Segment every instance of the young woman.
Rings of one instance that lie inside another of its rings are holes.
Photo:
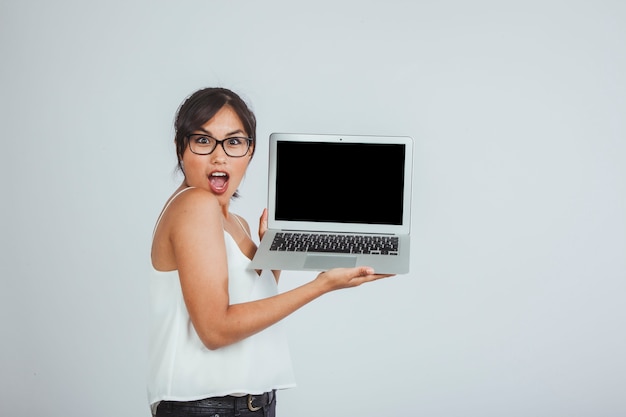
[[[229,211],[230,200],[235,196],[253,155],[256,144],[256,119],[244,101],[232,91],[220,87],[198,90],[182,103],[175,121],[175,142],[179,167],[184,176],[183,182],[166,203],[155,227],[152,248],[151,310],[152,314],[150,372],[148,391],[153,414],[157,416],[182,416],[191,413],[195,416],[273,416],[275,412],[275,390],[294,386],[288,347],[278,322],[304,305],[330,291],[351,287],[388,276],[375,274],[369,267],[330,270],[320,274],[311,281],[293,290],[279,294],[277,288],[279,271],[253,271],[248,266],[256,248],[245,220]],[[263,211],[257,231],[261,237],[267,228],[267,213]]]

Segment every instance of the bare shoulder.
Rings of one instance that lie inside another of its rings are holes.
[[[181,209],[190,209],[214,206],[218,208],[219,204],[217,198],[211,193],[205,190],[198,188],[190,188],[187,189],[172,200],[171,204],[172,208]]]
[[[175,193],[168,202],[154,234],[152,249],[152,258],[153,266],[158,270],[168,271],[176,269],[180,271],[182,262],[181,253],[192,255],[196,247],[206,247],[223,239],[223,229],[219,203],[216,197],[207,191],[199,189],[189,189],[179,194]]]
[[[187,227],[194,228],[201,228],[203,224],[220,221],[220,208],[219,203],[216,197],[208,191],[196,188],[192,188],[178,195],[172,199],[167,210],[163,213],[163,217],[161,222],[165,228],[172,231],[181,230]]]

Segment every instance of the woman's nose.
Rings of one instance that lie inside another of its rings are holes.
[[[223,147],[219,145],[215,147],[215,150],[210,154],[211,156],[211,160],[215,162],[225,162],[228,156],[227,156]]]

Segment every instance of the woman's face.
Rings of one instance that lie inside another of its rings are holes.
[[[239,186],[244,176],[252,154],[252,144],[245,155],[241,157],[232,157],[227,155],[219,143],[213,152],[207,155],[199,155],[192,152],[187,145],[182,158],[186,183],[190,187],[202,188],[216,195],[222,206],[227,206],[231,198]],[[207,122],[198,130],[192,134],[202,134],[220,140],[236,137],[248,138],[248,134],[245,130],[238,116],[230,106],[225,105]]]

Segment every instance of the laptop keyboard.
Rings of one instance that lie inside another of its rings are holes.
[[[292,232],[284,232],[276,234],[269,250],[278,251],[289,251],[354,254],[365,254],[398,255],[398,237],[394,236],[368,235],[356,235],[305,233]]]

